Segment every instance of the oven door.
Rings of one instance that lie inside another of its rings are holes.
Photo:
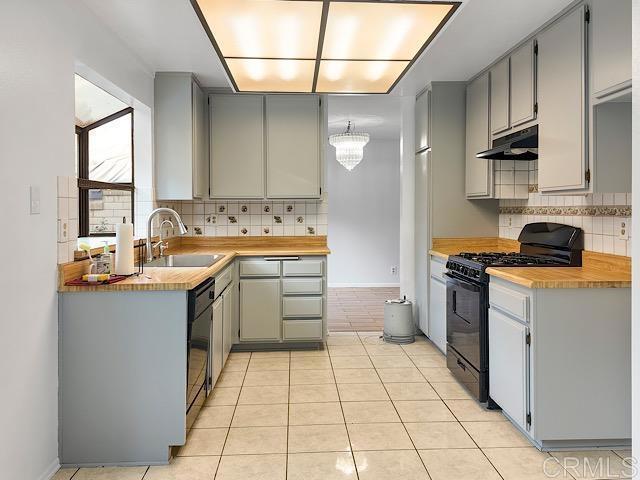
[[[484,316],[482,311],[484,286],[456,276],[450,273],[444,273],[447,280],[447,310],[446,314],[447,332],[447,344],[478,371],[482,371],[481,353],[482,351],[481,338],[482,320]]]

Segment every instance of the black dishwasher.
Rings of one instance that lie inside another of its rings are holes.
[[[211,388],[210,381],[210,367],[211,327],[213,312],[214,288],[214,279],[210,278],[188,293],[187,353],[187,379],[186,404],[187,418],[195,419],[197,412],[202,405]]]

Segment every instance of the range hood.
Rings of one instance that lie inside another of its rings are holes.
[[[494,140],[491,149],[476,154],[476,158],[498,160],[523,160],[528,161],[538,159],[538,126],[536,125],[501,137]]]

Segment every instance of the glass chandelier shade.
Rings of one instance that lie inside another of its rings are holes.
[[[364,147],[369,141],[369,134],[357,132],[351,130],[351,122],[349,122],[346,131],[343,133],[331,135],[329,138],[330,145],[334,146],[336,150],[336,160],[345,168],[350,171],[360,163],[363,158],[363,151]]]

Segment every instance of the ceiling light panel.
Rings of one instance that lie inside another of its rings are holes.
[[[322,1],[243,0],[198,0],[198,4],[214,36],[223,57],[290,58],[316,59],[323,5]]]
[[[316,91],[323,93],[386,93],[410,62],[406,61],[355,61],[333,60],[321,60]]]
[[[322,59],[412,60],[420,50],[430,36],[445,18],[452,8],[451,4],[400,2],[330,2],[322,54]]]
[[[236,90],[244,92],[345,93],[389,93],[435,35],[449,19],[460,2],[401,0],[190,0],[194,7]]]
[[[239,91],[250,92],[304,92],[308,93],[312,91],[315,64],[315,60],[283,60],[261,59],[234,59],[227,59],[228,67],[238,87]]]

